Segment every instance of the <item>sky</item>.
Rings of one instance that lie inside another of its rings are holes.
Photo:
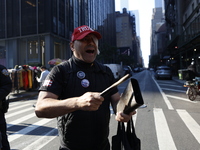
[[[120,3],[120,0],[115,0],[115,10],[117,11],[121,11],[122,13],[122,8],[126,7],[128,11],[137,10],[138,10],[139,14],[139,26],[140,24],[139,31],[140,41],[142,54],[144,61],[144,66],[147,67],[148,67],[149,58],[150,52],[150,37],[151,21],[152,17],[153,9],[155,6],[154,1],[156,0],[122,0],[123,2],[124,3]],[[120,6],[123,5],[125,6]]]

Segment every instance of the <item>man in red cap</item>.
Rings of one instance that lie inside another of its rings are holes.
[[[73,55],[69,60],[58,65],[53,68],[45,80],[42,86],[41,86],[39,95],[35,110],[37,116],[40,117],[51,118],[58,117],[58,128],[60,139],[60,150],[110,150],[110,146],[108,138],[109,132],[110,108],[110,103],[112,106],[114,111],[116,112],[116,106],[120,98],[120,95],[117,88],[114,89],[103,98],[100,94],[101,92],[114,83],[114,76],[109,68],[99,63],[95,60],[98,53],[98,41],[101,37],[101,34],[91,29],[90,27],[84,25],[74,29],[71,40],[70,45]],[[127,122],[135,112],[127,115],[119,111],[116,115],[116,121]]]

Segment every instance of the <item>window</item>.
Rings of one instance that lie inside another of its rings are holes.
[[[29,41],[28,44],[28,58],[29,62],[37,62],[38,58],[38,42],[36,41]]]
[[[21,0],[21,15],[22,13],[21,19],[21,23],[22,35],[36,34],[37,33],[36,18],[36,0],[31,0],[27,1],[25,0]]]

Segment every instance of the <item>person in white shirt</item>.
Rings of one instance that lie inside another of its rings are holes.
[[[37,77],[37,81],[40,83],[40,87],[41,86],[45,79],[49,73],[49,72],[45,66],[41,66],[40,68],[41,72],[40,78]]]

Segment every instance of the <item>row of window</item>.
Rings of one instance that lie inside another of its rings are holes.
[[[0,0],[0,38],[7,38],[27,35],[53,32],[53,33],[66,38],[70,37],[74,27],[85,24],[90,26],[95,29],[98,29],[98,26],[103,25],[109,14],[111,14],[115,12],[114,0],[82,0],[78,1],[70,0],[53,0],[49,1],[43,0]]]

